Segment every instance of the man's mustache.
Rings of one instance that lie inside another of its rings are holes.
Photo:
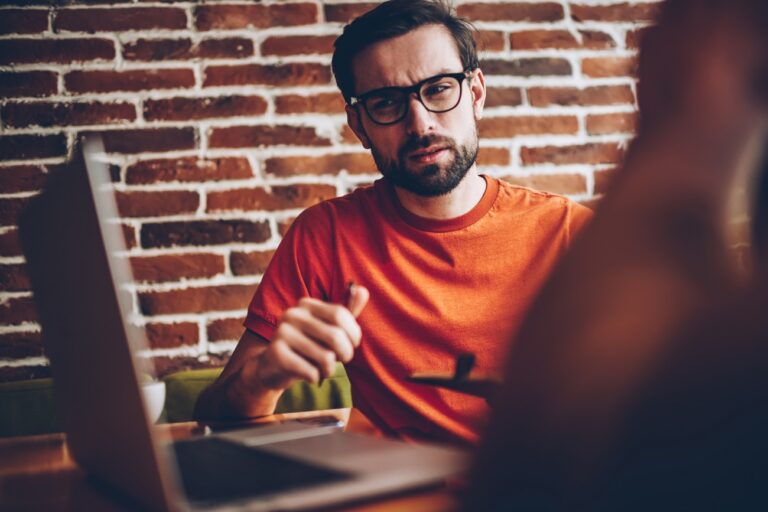
[[[448,146],[451,148],[455,148],[456,144],[453,138],[445,136],[432,134],[434,135],[410,136],[401,147],[398,153],[401,159],[405,157],[408,153],[434,145]]]

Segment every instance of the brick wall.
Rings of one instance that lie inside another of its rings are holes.
[[[65,1],[5,0],[0,11],[0,308],[0,380],[24,379],[48,373],[15,226],[19,212],[45,182],[47,174],[67,160],[76,133],[103,131],[135,276],[135,309],[146,330],[160,373],[187,367],[221,364],[239,337],[245,308],[283,231],[303,208],[372,181],[377,175],[373,162],[345,126],[343,104],[330,72],[330,50],[344,23],[373,4],[338,0],[191,2]],[[602,194],[635,126],[635,59],[639,32],[653,19],[659,4],[653,1],[457,1],[458,12],[474,21],[480,32],[482,65],[489,86],[486,116],[481,123],[480,170],[513,182],[591,202]]]

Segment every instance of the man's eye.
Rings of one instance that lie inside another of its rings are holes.
[[[439,83],[430,85],[424,90],[423,94],[427,96],[433,97],[443,95],[447,93],[452,89],[452,85],[449,83]]]
[[[381,100],[376,100],[372,101],[372,106],[375,108],[385,108],[392,105],[394,103],[392,100],[386,99],[379,99]]]
[[[369,102],[369,108],[376,110],[386,110],[394,108],[397,106],[397,101],[392,98],[379,98],[375,99],[371,99]]]

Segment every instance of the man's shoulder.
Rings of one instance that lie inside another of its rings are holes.
[[[371,208],[371,204],[376,201],[376,193],[372,184],[365,184],[343,195],[324,200],[307,208],[295,219],[294,223],[311,223],[315,227],[319,224],[334,224],[348,221],[357,217],[364,211],[376,211],[376,208]]]
[[[537,190],[511,183],[499,178],[499,191],[497,203],[497,208],[503,211],[524,212],[530,211],[545,212],[559,212],[570,211],[577,215],[591,215],[590,209],[567,197],[559,194]]]

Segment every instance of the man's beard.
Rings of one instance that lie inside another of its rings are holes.
[[[381,174],[394,185],[402,188],[422,197],[435,197],[447,194],[456,188],[463,179],[476,160],[478,149],[477,137],[467,145],[458,146],[453,138],[435,135],[428,135],[420,137],[414,136],[408,139],[398,152],[397,162],[385,159],[376,149],[372,147],[372,154]],[[409,171],[407,167],[407,154],[416,150],[428,147],[432,145],[443,146],[454,155],[447,167],[443,168],[437,163],[425,166],[418,172]]]

